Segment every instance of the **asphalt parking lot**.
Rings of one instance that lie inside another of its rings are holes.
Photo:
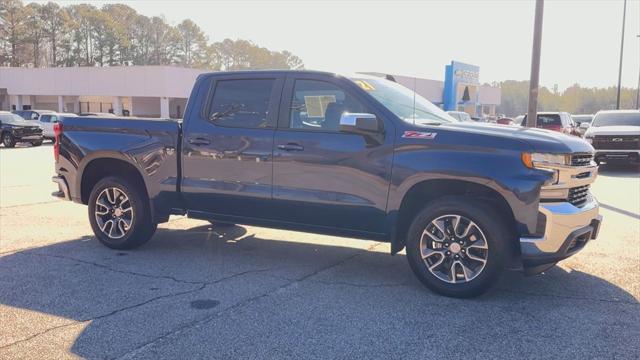
[[[494,291],[474,300],[458,300],[438,296],[425,289],[411,273],[404,255],[389,256],[389,246],[383,243],[251,227],[212,228],[209,223],[178,217],[161,226],[152,241],[136,251],[113,251],[94,241],[87,219],[86,207],[52,198],[53,155],[50,144],[35,148],[0,149],[0,358],[297,358],[577,358],[640,358],[640,169],[604,166],[592,190],[601,202],[604,221],[599,240],[589,243],[584,251],[535,278],[508,272]]]

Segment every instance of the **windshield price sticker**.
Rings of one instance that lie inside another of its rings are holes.
[[[354,82],[364,90],[367,91],[374,91],[375,89],[376,88],[366,81],[362,80],[355,80]]]

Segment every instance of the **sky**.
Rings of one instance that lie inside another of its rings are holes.
[[[452,0],[448,1],[258,1],[125,0],[121,1],[56,1],[64,5],[80,2],[91,3],[97,6],[107,3],[125,3],[146,16],[164,16],[171,25],[188,18],[197,23],[212,42],[226,39],[245,39],[272,50],[287,50],[302,58],[307,69],[343,72],[373,71],[443,80],[445,64],[455,60],[480,66],[480,82],[529,79],[535,2],[531,0],[475,1]],[[583,86],[613,86],[617,85],[622,25],[623,0],[546,0],[544,10],[540,84],[552,88],[556,83],[561,90],[577,82]],[[624,86],[635,88],[638,84],[640,62],[640,0],[628,0],[622,82]]]

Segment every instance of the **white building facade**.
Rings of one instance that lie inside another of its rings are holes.
[[[193,85],[198,75],[207,71],[201,70],[168,66],[130,66],[128,67],[79,67],[57,68],[0,68],[0,110],[24,110],[33,109],[80,113],[85,112],[111,112],[117,115],[125,115],[145,117],[182,118]]]

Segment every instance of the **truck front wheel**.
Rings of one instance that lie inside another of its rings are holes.
[[[433,201],[423,208],[415,217],[410,227],[406,244],[408,261],[413,271],[424,285],[435,292],[448,296],[463,298],[477,296],[485,292],[496,283],[504,267],[509,234],[508,228],[500,214],[488,205],[477,200],[459,197],[448,197]]]
[[[107,247],[115,249],[130,249],[140,246],[148,241],[153,235],[158,225],[151,221],[150,207],[144,191],[133,183],[125,179],[117,177],[109,177],[101,180],[94,186],[91,192],[88,205],[89,219],[96,238]]]

